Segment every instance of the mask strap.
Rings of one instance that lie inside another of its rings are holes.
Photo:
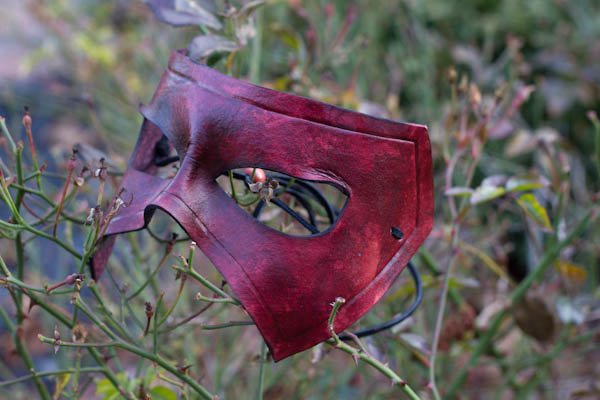
[[[359,338],[369,336],[390,328],[402,322],[412,315],[420,304],[423,297],[423,287],[421,278],[419,273],[413,264],[410,262],[406,265],[411,275],[415,286],[416,294],[415,299],[413,303],[407,311],[397,316],[386,322],[370,326],[352,333],[352,335],[345,333],[340,334],[339,337],[341,340],[348,341],[354,340],[355,336]]]
[[[169,156],[170,151],[170,147],[169,142],[167,137],[163,134],[160,140],[156,143],[154,151],[153,164],[158,167],[163,167],[168,165],[174,162],[179,161],[180,157],[177,155],[173,156]]]

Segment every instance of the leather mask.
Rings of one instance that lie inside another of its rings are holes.
[[[376,118],[309,99],[260,87],[234,79],[193,61],[181,49],[173,53],[150,104],[141,107],[144,120],[138,141],[120,185],[133,200],[129,206],[121,209],[105,231],[108,236],[92,261],[92,276],[97,280],[105,268],[116,234],[145,228],[157,207],[173,217],[215,265],[256,324],[276,361],[311,347],[329,338],[328,323],[332,303],[338,296],[347,299],[335,319],[335,332],[342,332],[369,310],[384,294],[430,232],[433,222],[433,187],[431,150],[426,127]],[[266,226],[237,206],[215,181],[223,172],[242,167],[258,167],[283,173],[304,180],[323,182],[335,185],[349,197],[337,221],[325,231],[309,236],[292,236]],[[156,177],[155,152],[164,134],[178,153],[182,165],[173,179]]]

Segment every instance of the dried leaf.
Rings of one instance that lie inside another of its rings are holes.
[[[479,281],[476,279],[472,277],[462,276],[452,276],[449,280],[449,285],[450,287],[461,288],[477,288],[481,286]]]
[[[532,152],[538,148],[538,138],[529,132],[524,130],[519,130],[512,136],[507,145],[505,149],[504,153],[506,157],[513,157],[521,155],[525,153]]]
[[[483,251],[463,241],[459,241],[458,244],[462,249],[478,258],[489,268],[495,273],[502,278],[508,282],[512,282],[511,278],[508,275],[504,269],[499,265],[489,256]]]
[[[584,284],[587,278],[587,270],[583,267],[573,263],[564,260],[560,260],[555,263],[556,269],[566,278],[572,283],[579,285]]]
[[[211,13],[192,0],[149,0],[145,2],[152,10],[157,18],[163,22],[175,26],[202,25],[215,29],[220,30],[222,26],[218,19]]]
[[[400,333],[400,339],[405,342],[410,346],[426,354],[431,354],[426,339],[421,336],[414,333]]]
[[[214,53],[219,52],[231,52],[239,49],[238,45],[224,37],[216,35],[199,35],[193,39],[189,46],[189,54],[191,58],[198,60],[205,58]]]
[[[519,205],[532,220],[544,231],[549,232],[553,231],[548,215],[545,208],[539,203],[533,194],[528,193],[520,196],[517,201]]]
[[[246,19],[252,15],[256,10],[264,4],[265,4],[265,0],[253,0],[243,5],[240,9],[240,10],[235,13],[235,18],[239,20],[237,21],[242,21]]]
[[[555,328],[555,323],[553,315],[550,309],[542,299],[538,297],[526,297],[513,307],[513,315],[518,326],[526,334],[541,342],[549,341],[553,337]]]
[[[500,300],[496,300],[491,303],[485,306],[479,313],[475,319],[475,327],[480,330],[487,330],[494,316],[498,313],[503,310],[505,306],[505,302]]]

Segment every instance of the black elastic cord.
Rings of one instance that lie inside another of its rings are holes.
[[[295,219],[313,234],[319,233],[319,230],[313,225],[304,219],[301,215],[297,214],[294,210],[289,207],[283,202],[276,198],[274,198],[269,201],[279,207],[286,212]]]
[[[412,315],[422,301],[423,295],[423,287],[420,275],[412,263],[410,262],[406,265],[410,272],[415,285],[416,295],[413,303],[406,312],[399,315],[384,323],[378,324],[353,332],[356,337],[364,337],[369,336],[390,328],[402,322]],[[340,340],[349,341],[354,339],[351,335],[343,333],[339,335]]]
[[[325,196],[321,193],[319,189],[311,183],[300,179],[296,178],[295,183],[290,187],[303,192],[307,194],[320,204],[325,210],[329,219],[332,225],[339,214],[339,210],[331,204]],[[279,181],[281,185],[285,187],[289,182],[292,178],[288,176],[277,174],[272,174],[273,178]]]
[[[154,164],[159,167],[163,167],[168,165],[174,162],[179,161],[179,156],[175,155],[176,156],[162,157],[163,158],[155,157],[154,160]]]
[[[171,149],[168,138],[163,134],[161,138],[155,145],[153,159],[154,164],[159,167],[163,167],[180,160],[178,155],[173,156],[169,156],[170,151]]]
[[[310,224],[316,227],[317,225],[315,214],[312,207],[310,203],[303,195],[303,194],[290,187],[284,192],[289,194],[298,200],[303,207],[304,207],[308,214]],[[275,194],[278,195],[277,191]]]

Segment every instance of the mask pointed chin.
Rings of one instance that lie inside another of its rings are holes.
[[[146,118],[139,141],[121,185],[125,189],[124,200],[132,200],[111,222],[106,232],[110,235],[143,228],[157,208],[163,209],[177,221],[219,270],[256,324],[277,361],[330,338],[327,324],[332,302],[337,296],[347,299],[336,317],[335,329],[338,333],[353,324],[383,296],[431,230],[433,222],[433,184],[430,146],[426,127],[378,119],[300,97],[273,91],[238,81],[191,61],[184,53],[174,52],[152,102],[141,110]],[[217,177],[229,170],[252,166],[283,173],[299,182],[317,181],[339,187],[348,198],[338,220],[325,230],[308,236],[291,236],[262,224],[239,207],[216,183]],[[172,180],[157,177],[155,155],[163,134],[177,150],[181,163]],[[112,235],[93,259],[93,274],[97,279],[104,268],[114,240]]]

